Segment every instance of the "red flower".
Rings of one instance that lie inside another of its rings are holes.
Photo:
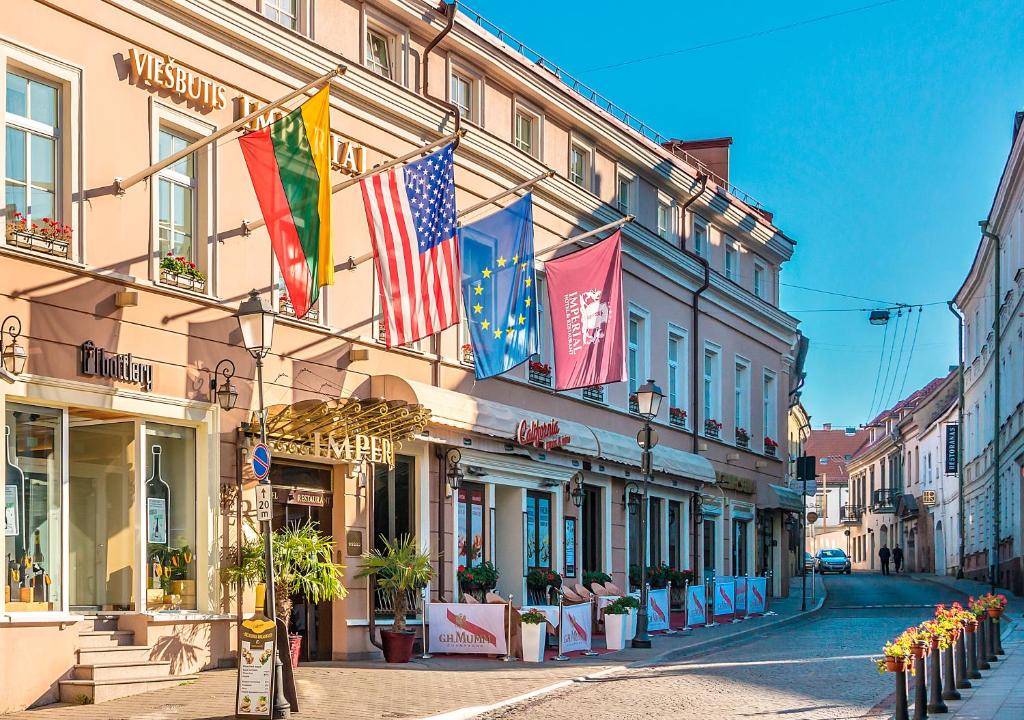
[[[471,581],[475,578],[471,572],[466,572],[464,576],[466,580]]]
[[[461,573],[465,571],[465,566],[463,565],[459,565],[458,569],[458,573],[459,571]]]

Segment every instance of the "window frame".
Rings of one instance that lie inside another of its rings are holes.
[[[408,87],[410,74],[408,70],[409,60],[409,30],[389,17],[368,7],[362,2],[362,14],[360,50],[360,64],[370,72],[379,77],[396,83],[404,87]],[[370,49],[368,40],[371,32],[381,37],[388,44],[392,66],[392,76],[389,77],[377,71],[371,63]]]
[[[464,121],[483,127],[484,121],[485,76],[480,72],[453,54],[449,54],[447,60],[447,71],[448,79],[446,91],[446,98],[448,102],[462,110],[462,106],[457,104],[453,95],[453,82],[457,78],[467,83],[467,114],[461,115]]]
[[[706,340],[703,347],[702,364],[702,419],[705,423],[709,418],[721,423],[721,379],[722,349],[720,345]],[[708,376],[708,354],[712,354],[712,376]]]
[[[328,298],[332,286],[322,286],[319,291],[318,299],[311,310],[317,310],[317,319],[308,319],[309,315],[301,319],[282,311],[281,302],[286,296],[286,289],[283,282],[283,277],[280,272],[280,267],[275,254],[271,251],[271,276],[270,281],[272,305],[279,317],[296,322],[307,323],[321,327],[329,327],[327,312],[329,305]]]
[[[664,240],[673,244],[677,241],[676,223],[677,207],[674,199],[659,190],[657,201],[655,223],[657,235]],[[663,226],[661,217],[662,209],[666,210],[667,221],[667,225]]]
[[[616,209],[624,215],[636,215],[638,200],[638,176],[627,168],[619,165],[616,170],[615,203]],[[623,186],[625,186],[626,194],[624,199],[622,194]]]
[[[512,116],[512,142],[516,148],[537,160],[542,160],[544,155],[543,148],[543,134],[544,115],[526,102],[521,97],[516,96],[513,101]],[[520,114],[532,120],[531,135],[531,150],[526,150],[520,145],[518,139],[518,118]]]
[[[739,285],[740,279],[740,259],[741,251],[737,242],[730,236],[723,233],[724,257],[723,267],[725,278]],[[734,258],[734,267],[730,268],[730,258]]]
[[[259,0],[258,11],[261,16],[277,26],[289,31],[294,32],[307,37],[312,37],[311,26],[311,19],[313,16],[311,4],[312,0],[295,0],[295,27],[293,28],[283,24],[278,20],[267,15],[267,5],[269,1],[275,3],[275,10],[279,12],[277,5],[284,0]]]
[[[768,277],[767,266],[761,260],[755,260],[753,264],[754,268],[753,270],[752,289],[755,296],[765,301],[769,301],[767,290],[767,281]],[[760,274],[760,282],[758,280]]]
[[[752,364],[750,360],[736,353],[734,357],[734,427],[743,428],[750,434],[751,430],[750,426],[751,422],[750,414],[751,396],[751,374]],[[740,387],[741,370],[746,372],[745,387]]]
[[[687,413],[687,418],[682,427],[689,427],[691,419],[689,404],[689,386],[687,380],[689,361],[688,346],[689,340],[687,330],[669,322],[666,344],[666,375],[668,379],[666,390],[666,398],[669,402],[669,408],[678,407]],[[672,362],[669,347],[673,340],[677,342],[678,356],[676,361]],[[676,405],[672,405],[672,387],[673,381],[677,384],[676,395]]]
[[[764,438],[769,437],[777,441],[778,425],[778,376],[773,370],[766,368],[762,370],[762,441],[762,447],[764,443]],[[769,385],[776,390],[772,393],[768,392]]]
[[[711,223],[700,215],[693,213],[691,215],[691,234],[694,253],[705,260],[710,260],[710,237]],[[702,229],[704,238],[703,251],[697,242],[698,232],[698,228]]]
[[[578,136],[570,134],[569,139],[569,147],[567,177],[574,185],[590,192],[594,193],[595,151],[593,145]],[[573,166],[573,152],[577,150],[585,162],[579,183],[575,178]]]
[[[540,543],[541,537],[540,506],[543,501],[548,503],[548,531],[547,536],[549,557],[546,565],[539,564],[535,565],[530,565],[524,562],[530,571],[537,570],[551,570],[557,567],[555,542],[556,502],[553,493],[530,489],[526,494],[527,513],[531,502],[535,507],[533,526],[533,538],[524,538],[525,545],[528,550],[530,539],[537,541],[536,549],[537,559],[540,560]],[[530,532],[529,523],[527,519],[527,532]]]
[[[627,409],[630,404],[628,399],[646,380],[650,375],[650,313],[645,309],[630,302],[627,311],[626,341],[627,357]],[[637,364],[636,370],[642,377],[636,379],[636,388],[633,387],[634,379],[630,373],[630,353],[636,350]],[[630,336],[630,325],[635,317],[638,322],[638,330],[636,347],[634,348]]]

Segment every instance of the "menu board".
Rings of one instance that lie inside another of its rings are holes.
[[[259,616],[242,622],[238,680],[236,699],[236,717],[269,717],[272,709],[272,683],[274,663],[275,642],[274,623],[264,617]]]

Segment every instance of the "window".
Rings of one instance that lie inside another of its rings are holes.
[[[704,577],[707,578],[714,574],[716,567],[716,525],[717,519],[703,519],[703,565]]]
[[[538,114],[526,109],[517,102],[514,113],[514,142],[517,148],[538,160],[541,156],[541,119]]]
[[[692,232],[694,244],[694,252],[705,259],[709,259],[710,255],[708,224],[704,219],[694,215],[692,221]]]
[[[299,4],[300,0],[263,0],[263,13],[265,17],[282,26],[292,30],[299,30]]]
[[[582,508],[582,548],[583,572],[598,572],[603,571],[602,559],[603,551],[602,492],[600,487],[584,484],[584,500]]]
[[[569,179],[575,184],[587,190],[591,190],[591,153],[590,149],[574,141],[570,146],[569,165]]]
[[[475,483],[464,483],[458,490],[457,522],[458,540],[458,564],[467,567],[477,565],[484,561],[484,490],[483,486]]]
[[[735,244],[727,240],[725,247],[725,276],[730,280],[734,282],[739,282],[739,253]]]
[[[749,521],[743,520],[733,520],[733,573],[736,575],[744,575],[748,573],[748,562],[747,547],[748,529]]]
[[[276,299],[276,306],[280,315],[295,318],[296,312],[290,298],[276,258],[271,261],[274,269],[274,281],[273,292]],[[321,287],[317,299],[308,310],[303,320],[314,323],[322,323],[325,319],[321,311],[325,305],[324,300],[325,295],[328,291],[328,287]]]
[[[673,228],[672,215],[673,207],[670,202],[659,200],[657,210],[657,233],[662,239],[670,241],[673,239]]]
[[[9,224],[17,211],[23,215],[29,228],[34,223],[41,225],[44,218],[60,220],[58,189],[60,185],[59,153],[60,133],[60,94],[56,87],[22,74],[9,71],[6,75],[6,143],[5,200],[6,214]]]
[[[763,427],[766,438],[775,439],[777,430],[776,394],[777,394],[775,374],[770,371],[765,371],[763,378]]]
[[[680,529],[682,521],[682,506],[680,502],[675,500],[668,500],[668,564],[670,568],[677,569],[684,567],[680,553]]]
[[[414,457],[398,455],[395,459],[395,467],[389,470],[386,464],[376,464],[374,484],[374,547],[379,550],[383,549],[383,537],[390,541],[396,540],[406,535],[415,535],[414,495],[415,461]]]
[[[375,29],[368,28],[366,34],[366,65],[374,72],[388,79],[395,80],[394,72],[393,53],[394,45],[393,38],[389,37]]]
[[[703,418],[706,424],[705,429],[708,429],[707,424],[709,420],[718,420],[719,362],[720,357],[717,348],[706,344],[704,352],[703,373]]]
[[[457,107],[462,118],[468,120],[474,120],[473,105],[473,81],[466,77],[453,71],[451,75],[450,98],[451,103]]]
[[[750,414],[750,362],[737,356],[735,363],[734,390],[734,413],[737,444],[749,444]],[[741,429],[746,431],[746,440],[742,439]]]
[[[62,547],[61,495],[62,485],[62,417],[60,411],[18,404],[8,400],[5,409],[7,467],[4,500],[4,566],[5,586],[10,588],[10,598],[4,600],[7,613],[61,609]],[[11,573],[17,569],[17,582]]]
[[[527,491],[527,536],[526,540],[527,566],[531,569],[542,568],[551,569],[551,494],[534,491]]]
[[[821,457],[818,462],[822,465],[827,465],[829,462],[829,458],[827,457]]]
[[[184,257],[187,261],[195,263],[197,259],[193,242],[194,236],[195,194],[196,185],[195,158],[194,154],[185,157],[157,173],[158,201],[158,249],[161,257],[168,254]],[[187,147],[193,141],[173,131],[161,127],[159,134],[159,158],[163,159]]]
[[[670,419],[670,423],[685,427],[687,406],[686,395],[687,390],[686,371],[687,356],[686,351],[686,336],[680,331],[674,331],[670,329],[668,337],[667,354],[668,380],[668,396]]]
[[[629,374],[629,394],[632,395],[637,392],[638,387],[645,381],[647,372],[646,359],[645,317],[639,313],[631,311],[629,315],[628,331],[627,367]]]
[[[766,267],[759,262],[755,262],[753,276],[753,290],[756,297],[763,299],[767,299],[766,276]]]
[[[648,547],[649,567],[659,568],[663,562],[662,549],[662,514],[663,502],[661,498],[655,497],[650,497],[648,502],[649,506],[648,521]]]
[[[628,173],[620,172],[617,177],[616,196],[616,205],[619,211],[626,215],[633,213],[635,209],[635,202],[634,198],[635,192],[636,178]]]

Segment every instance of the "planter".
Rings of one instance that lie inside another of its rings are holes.
[[[546,631],[547,627],[546,623],[522,623],[521,628],[522,633],[523,661],[528,662],[539,663],[544,661],[544,656],[546,640]]]
[[[923,658],[927,655],[928,647],[923,644],[915,644],[911,649],[913,657],[918,659]]]
[[[293,669],[298,667],[301,655],[302,636],[295,634],[289,634],[289,653],[291,665]]]
[[[381,630],[381,637],[385,661],[389,663],[408,663],[412,657],[415,638],[415,633],[410,631],[402,632],[398,632],[386,630]]]
[[[966,624],[965,628],[966,632],[971,633],[975,633],[978,628],[978,622],[972,622],[967,624]]]
[[[988,608],[988,614],[990,618],[998,619],[1003,613],[1003,609]]]
[[[638,609],[636,608],[629,608],[629,614],[630,622],[628,638],[631,641],[636,635],[637,627]]]
[[[44,234],[15,229],[11,224],[6,226],[6,240],[9,245],[62,258],[69,258],[69,241],[63,238],[49,237]]]
[[[604,618],[605,628],[606,645],[609,650],[621,650],[625,648],[625,644],[630,638],[629,633],[632,622],[631,614],[605,614]]]
[[[162,268],[160,271],[160,283],[168,286],[175,287],[199,293],[205,293],[206,287],[206,280],[202,278],[178,273]]]
[[[777,450],[776,446],[766,446],[764,449],[764,453],[766,456],[774,458],[777,454]]]
[[[887,672],[898,672],[906,670],[906,658],[899,658],[885,657],[885,667]]]

